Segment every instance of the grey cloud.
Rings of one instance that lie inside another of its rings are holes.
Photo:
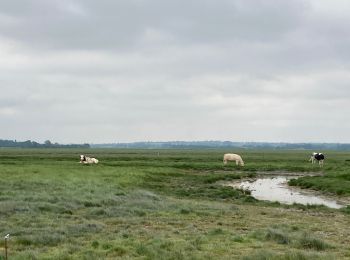
[[[284,2],[274,0],[269,2],[257,0],[248,2],[243,0],[237,1],[229,1],[223,0],[219,2],[191,0],[186,2],[176,1],[140,1],[136,0],[122,1],[33,1],[7,1],[0,4],[0,10],[7,11],[6,15],[14,17],[18,22],[10,26],[1,26],[2,33],[9,37],[30,43],[33,48],[76,49],[99,49],[138,46],[148,29],[152,29],[160,34],[164,33],[169,36],[169,44],[179,42],[192,43],[209,42],[221,42],[225,40],[243,40],[247,41],[276,40],[300,24],[303,19],[303,14],[306,7],[302,1]]]
[[[41,141],[48,139],[61,142],[94,142],[156,140],[197,140],[210,139],[260,141],[350,141],[348,134],[350,128],[348,117],[350,93],[348,85],[349,55],[347,49],[350,37],[347,29],[350,23],[347,13],[337,1],[331,4],[325,1],[248,1],[240,0],[200,1],[196,0],[184,1],[139,0],[121,1],[69,1],[19,0],[0,2],[0,123],[5,126],[0,132],[0,138],[34,139]]]

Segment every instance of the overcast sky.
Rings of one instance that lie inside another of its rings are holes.
[[[350,3],[346,0],[295,0],[291,1],[271,0],[98,0],[2,0],[0,4],[0,139],[8,139],[44,141],[48,139],[54,142],[69,143],[87,142],[92,143],[142,141],[199,140],[314,142],[350,142]]]

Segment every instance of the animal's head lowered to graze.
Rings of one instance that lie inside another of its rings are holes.
[[[237,166],[238,165],[244,166],[244,162],[240,155],[236,154],[231,154],[227,153],[229,154],[224,154],[223,161],[224,164],[226,165],[228,161],[235,161]]]

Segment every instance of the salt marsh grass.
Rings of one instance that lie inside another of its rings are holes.
[[[261,171],[319,172],[323,177],[300,178],[293,184],[343,196],[350,194],[348,153],[329,153],[324,168],[314,167],[307,162],[309,153],[301,151],[239,151],[247,165],[243,168],[230,164],[223,166],[221,156],[229,150],[144,150],[92,149],[87,150],[63,149],[0,149],[0,235],[10,233],[9,250],[10,259],[210,259],[330,259],[345,259],[350,257],[347,245],[349,241],[349,219],[348,210],[331,210],[324,207],[303,207],[299,205],[285,206],[280,204],[260,202],[241,191],[220,185],[217,183],[254,175]],[[101,161],[98,165],[82,165],[78,163],[80,154],[92,155]],[[2,240],[0,246],[0,260],[4,253]]]

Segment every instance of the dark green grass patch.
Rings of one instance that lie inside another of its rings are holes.
[[[350,205],[347,205],[347,206],[341,209],[341,211],[347,214],[350,214]]]

